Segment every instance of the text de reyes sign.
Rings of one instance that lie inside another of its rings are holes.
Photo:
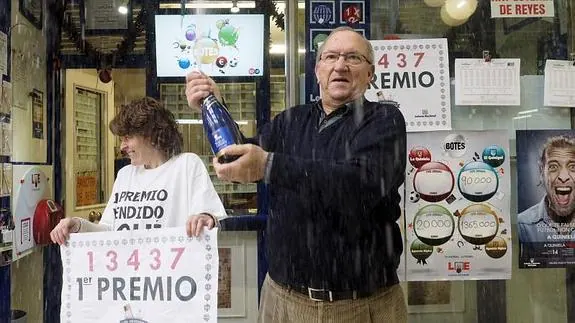
[[[491,12],[492,18],[531,17],[554,17],[554,7],[553,0],[491,0]]]
[[[201,237],[188,238],[183,227],[177,228],[123,232],[103,232],[72,234],[66,246],[61,247],[63,274],[61,323],[92,322],[146,323],[157,322],[217,322],[218,263],[217,230],[205,230]]]

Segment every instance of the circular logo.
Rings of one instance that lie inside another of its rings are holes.
[[[425,260],[430,257],[433,252],[433,247],[417,239],[415,239],[412,243],[410,247],[410,251],[413,257],[417,259],[418,263],[423,262],[425,263]]]
[[[414,175],[413,183],[415,191],[419,193],[420,198],[428,202],[438,202],[448,197],[452,192],[454,185],[454,177],[449,167],[441,162],[428,162],[420,167]]]
[[[458,188],[462,195],[467,199],[474,202],[482,202],[491,198],[497,191],[499,182],[497,174],[493,168],[487,164],[482,162],[470,162],[461,169],[458,176]]]
[[[496,145],[492,145],[488,147],[487,147],[483,150],[482,157],[483,162],[493,167],[497,167],[501,165],[502,165],[505,160],[505,155],[504,150],[500,147]]]
[[[506,253],[508,247],[506,241],[501,237],[495,237],[485,245],[485,250],[488,256],[492,258],[497,259],[503,257]]]
[[[215,64],[220,68],[222,68],[226,66],[227,64],[227,58],[223,56],[220,56],[216,59]]]
[[[460,157],[464,155],[466,151],[466,141],[464,136],[460,134],[450,134],[444,139],[443,146],[444,151],[451,157]]]
[[[313,17],[315,21],[316,22],[320,24],[326,23],[330,21],[332,15],[332,11],[331,8],[326,5],[321,4],[315,7],[313,11]]]
[[[497,214],[490,208],[483,204],[472,204],[461,211],[461,214],[458,221],[458,229],[462,237],[468,242],[472,244],[479,245],[485,244],[493,239],[498,232],[499,224]]]
[[[324,42],[327,39],[328,35],[324,33],[320,33],[313,37],[313,39],[312,42],[314,50],[318,50],[320,46],[320,44]]]
[[[431,154],[428,149],[424,147],[419,146],[411,149],[408,156],[409,160],[410,163],[413,167],[418,168],[431,161]]]
[[[416,214],[413,221],[414,234],[423,242],[432,246],[438,246],[448,241],[454,233],[455,223],[452,215],[449,210],[439,205],[431,204],[432,205],[427,205],[420,209]]]

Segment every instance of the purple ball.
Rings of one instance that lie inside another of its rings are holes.
[[[188,28],[185,34],[186,39],[189,41],[195,41],[196,37],[196,33],[195,28]]]

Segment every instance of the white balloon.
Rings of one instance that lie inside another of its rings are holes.
[[[459,20],[468,19],[475,11],[478,5],[477,0],[447,0],[445,3],[445,8],[446,12],[452,19]]]
[[[427,6],[432,7],[439,7],[444,5],[446,1],[447,0],[424,0],[424,2]]]
[[[440,15],[441,19],[446,25],[454,27],[457,26],[464,24],[466,21],[467,23],[467,19],[458,20],[454,19],[450,16],[449,15],[445,9],[445,5],[444,7],[443,5],[440,11]]]

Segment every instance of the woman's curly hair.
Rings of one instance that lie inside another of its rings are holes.
[[[163,152],[168,159],[182,152],[183,140],[182,134],[179,131],[173,114],[158,101],[150,97],[145,97],[121,106],[119,113],[113,119],[109,124],[109,128],[114,135],[120,136],[139,135],[147,139],[154,147]]]

